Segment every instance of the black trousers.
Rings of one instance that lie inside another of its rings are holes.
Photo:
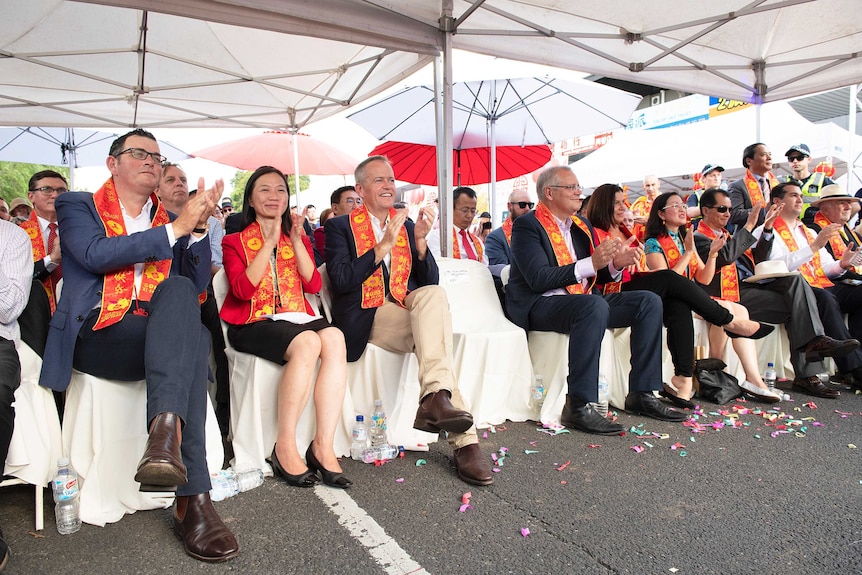
[[[219,316],[219,311],[210,285],[207,291],[207,299],[200,307],[201,322],[209,331],[212,343],[212,349],[216,366],[215,376],[216,388],[215,398],[216,402],[215,411],[222,437],[227,437],[229,433],[230,417],[230,390],[228,361],[225,352],[225,343]]]
[[[205,452],[205,429],[207,393],[208,360],[210,335],[201,323],[200,308],[194,285],[188,278],[173,275],[158,285],[150,302],[137,302],[149,315],[136,315],[131,309],[120,322],[97,331],[91,330],[98,318],[98,309],[91,312],[82,325],[75,347],[73,365],[77,370],[102,378],[126,381],[147,380],[147,424],[157,415],[166,412],[176,413],[183,420],[182,443],[181,447],[183,462],[187,468],[188,484],[178,487],[177,496],[192,495],[207,492],[211,487]]]
[[[15,391],[20,386],[21,375],[19,358],[13,341],[0,338],[0,475],[2,475],[2,467],[5,463],[14,428],[15,411],[13,404]]]
[[[853,296],[845,293],[850,290],[835,290],[836,286],[825,289],[817,288],[813,289],[817,302],[818,310],[827,336],[837,339],[848,339],[853,338],[844,321],[842,307],[836,293],[842,293],[846,297],[845,301],[849,304],[853,301]],[[836,366],[841,373],[847,373],[858,367],[862,367],[862,352],[858,349],[843,357],[834,359]]]
[[[634,290],[648,290],[660,296],[663,306],[663,320],[667,330],[667,344],[673,361],[675,375],[689,377],[693,376],[694,352],[694,335],[692,311],[698,314],[711,324],[722,326],[733,321],[733,315],[714,300],[692,281],[671,270],[662,270],[646,274],[642,274],[623,284],[622,288],[625,293]]]
[[[842,312],[848,314],[848,320],[849,332],[853,338],[862,341],[862,286],[856,286],[839,283],[837,283],[828,289],[836,298]]]

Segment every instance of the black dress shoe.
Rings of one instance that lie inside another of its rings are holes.
[[[319,461],[314,454],[312,449],[313,443],[309,445],[306,454],[306,461],[310,469],[320,472],[324,484],[333,487],[344,489],[349,488],[354,483],[340,472],[335,472],[327,470]]]
[[[795,391],[799,391],[810,395],[823,398],[834,399],[840,396],[840,392],[825,385],[816,374],[808,377],[798,378],[793,381],[792,387]]]
[[[208,562],[221,562],[231,559],[239,554],[239,546],[234,535],[223,522],[212,504],[209,493],[205,492],[201,494],[176,497],[172,515],[174,533],[181,539],[186,553],[197,560]]]
[[[760,339],[766,336],[774,331],[775,327],[774,325],[767,324],[762,322],[758,322],[759,326],[758,330],[753,334],[748,336],[744,336],[724,329],[729,338],[736,338],[745,337],[749,339]]]
[[[413,426],[416,429],[432,433],[438,433],[443,430],[452,433],[464,433],[473,426],[473,417],[469,412],[455,408],[450,401],[451,393],[447,390],[442,390],[426,396],[421,400]]]
[[[862,367],[857,367],[859,368],[855,368],[849,372],[842,374],[843,383],[851,387],[856,390],[862,390]]]
[[[308,469],[303,473],[295,475],[290,474],[285,471],[278,460],[275,447],[274,448],[270,459],[275,475],[282,477],[288,485],[296,487],[307,488],[312,487],[321,480],[314,471]]]
[[[637,415],[642,415],[659,420],[677,422],[684,421],[689,417],[685,414],[666,407],[651,392],[633,391],[628,394],[625,401],[625,410],[630,413]]]
[[[691,401],[675,395],[671,392],[665,389],[659,390],[659,395],[664,398],[668,400],[675,406],[679,408],[686,409],[693,409],[697,406]]]
[[[591,434],[606,435],[618,435],[622,434],[624,430],[622,426],[612,421],[598,413],[588,404],[580,404],[573,400],[568,395],[561,416],[561,422],[565,427],[577,429]]]
[[[805,345],[804,349],[806,362],[816,362],[820,361],[825,357],[843,357],[858,348],[860,343],[857,339],[838,340],[825,336],[817,336]]]
[[[187,471],[182,459],[179,434],[180,420],[179,416],[174,413],[163,412],[159,414],[152,420],[144,454],[140,460],[134,480],[141,484],[140,491],[174,491],[178,485],[185,485],[187,481]]]
[[[493,483],[493,478],[491,466],[481,452],[478,444],[471,444],[453,451],[454,459],[459,478],[468,483],[473,485],[486,486]]]

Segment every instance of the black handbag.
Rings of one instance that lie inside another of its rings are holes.
[[[736,377],[723,371],[726,365],[722,360],[713,358],[696,360],[694,374],[699,386],[698,396],[708,401],[721,405],[743,396],[743,390],[739,385]]]

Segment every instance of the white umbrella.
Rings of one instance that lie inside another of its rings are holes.
[[[51,165],[68,165],[70,169],[70,189],[75,189],[75,168],[82,166],[91,166],[104,165],[111,143],[121,134],[70,128],[10,127],[0,129],[0,161],[32,163]],[[189,154],[166,142],[159,141],[160,152],[171,161],[177,161],[189,158]]]
[[[456,83],[452,85],[453,131],[453,149],[491,147],[492,191],[490,199],[494,221],[498,223],[500,215],[495,208],[496,146],[521,146],[553,143],[569,138],[623,127],[640,101],[640,96],[589,81],[570,81],[546,78],[519,78]],[[379,139],[435,145],[434,87],[418,86],[403,90],[347,117],[366,129]]]

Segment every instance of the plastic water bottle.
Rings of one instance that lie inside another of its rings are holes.
[[[224,469],[210,474],[211,484],[210,496],[212,501],[220,501],[233,496],[240,492],[239,485],[236,477],[231,469]]]
[[[609,407],[609,384],[604,374],[600,373],[598,385],[598,402],[591,404],[596,411],[603,416],[607,416]]]
[[[376,461],[384,461],[394,459],[399,455],[399,449],[395,445],[385,444],[384,445],[374,446],[364,449],[361,460],[365,463],[373,463]]]
[[[540,417],[545,395],[545,391],[542,374],[536,374],[535,379],[530,390],[530,396],[529,407],[538,420]]]
[[[264,476],[262,470],[258,468],[249,468],[251,469],[239,470],[233,470],[240,492],[245,492],[258,487],[264,483]]]
[[[775,392],[776,378],[777,378],[773,363],[769,362],[763,376],[764,383],[766,384],[770,392]]]
[[[378,399],[374,401],[374,410],[372,414],[372,420],[370,428],[370,441],[372,447],[382,446],[387,443],[387,419],[386,414],[383,408],[382,400]]]
[[[352,434],[351,457],[356,460],[360,461],[364,460],[364,453],[368,445],[368,432],[363,415],[356,415],[356,421],[352,430]]]
[[[79,531],[81,526],[78,475],[70,466],[69,458],[61,457],[57,461],[58,469],[52,483],[55,504],[55,515],[58,532],[62,535],[67,535]]]

